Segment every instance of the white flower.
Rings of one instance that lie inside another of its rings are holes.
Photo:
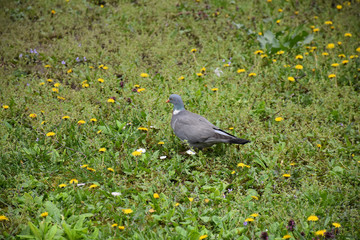
[[[222,76],[220,75],[224,73],[223,72],[220,68],[216,68],[214,72],[215,72],[215,73],[218,77]]]
[[[187,150],[186,153],[190,155],[195,155],[196,153],[195,152],[191,150]]]
[[[168,157],[166,156],[160,156],[160,159],[166,159]]]
[[[122,194],[119,192],[112,192],[111,194],[114,196],[120,196]]]
[[[142,148],[138,148],[140,149],[135,150],[141,153],[145,153],[146,151],[146,149]]]
[[[84,186],[86,184],[84,183],[78,183],[77,186]]]

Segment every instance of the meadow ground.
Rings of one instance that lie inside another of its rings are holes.
[[[1,42],[0,119],[0,235],[1,239],[300,239],[359,239],[359,210],[360,122],[359,1],[295,1],[273,0],[239,1],[213,0],[187,1],[149,0],[117,1],[85,0],[25,1],[1,1],[0,20]],[[219,145],[192,155],[186,154],[187,147],[174,135],[170,125],[172,105],[164,103],[172,92],[181,95],[188,110],[202,115],[221,128],[252,142],[243,146]]]

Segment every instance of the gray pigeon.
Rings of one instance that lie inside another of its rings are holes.
[[[217,143],[245,144],[251,141],[242,139],[241,139],[234,136],[220,129],[211,123],[205,118],[197,114],[185,110],[184,105],[182,98],[178,95],[172,94],[167,101],[174,105],[172,117],[171,122],[171,126],[174,131],[175,135],[181,139],[182,141],[186,141],[191,147],[200,148],[209,147]]]

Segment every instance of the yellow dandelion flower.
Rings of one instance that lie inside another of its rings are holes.
[[[319,32],[321,30],[319,28],[315,28],[314,27],[313,32]]]
[[[133,154],[131,155],[136,156],[140,156],[142,153],[138,151],[135,151],[131,153]]]
[[[294,162],[290,163],[290,166],[295,166],[296,164],[297,163],[292,163]]]
[[[54,86],[55,87],[57,88],[61,86],[61,84],[59,83],[55,83]]]
[[[78,180],[76,179],[72,179],[68,182],[71,184],[77,184],[78,182]]]
[[[51,65],[46,65],[43,67],[47,68],[51,68]]]
[[[285,235],[284,235],[282,239],[290,239],[291,237],[291,235],[287,235],[289,234]]]
[[[303,66],[301,65],[297,65],[296,64],[295,69],[300,70],[304,69],[303,68]]]
[[[89,190],[90,189],[98,188],[100,186],[96,184],[93,184],[89,186]]]
[[[264,34],[262,32],[258,32],[258,35],[262,36]]]
[[[129,214],[133,213],[133,210],[129,209],[122,209],[122,212],[125,214]]]
[[[3,221],[9,221],[9,220],[5,215],[1,215],[0,218],[0,222]]]
[[[109,168],[106,169],[109,171],[114,172],[114,169],[109,167]]]
[[[119,228],[118,226],[119,230],[124,230],[126,228],[123,226],[119,226]]]
[[[199,238],[199,240],[200,240],[204,239],[208,237],[208,235],[201,235]]]
[[[107,66],[103,66],[102,69],[107,70],[109,68]]]
[[[117,227],[119,225],[115,223],[115,224],[110,225],[113,227]]]
[[[86,169],[89,171],[95,172],[97,171],[93,168],[87,167]]]
[[[274,63],[278,61],[276,59],[272,59],[272,60]]]
[[[47,217],[48,216],[48,212],[44,212],[39,215],[42,217]]]
[[[252,196],[250,197],[256,200],[260,199],[256,196]]]
[[[299,11],[295,11],[294,14],[297,15],[299,14]]]
[[[149,212],[152,213],[156,212],[157,211],[153,209],[149,209]]]
[[[37,114],[33,113],[28,116],[31,118],[36,118],[37,116]]]
[[[97,122],[97,119],[95,118],[91,118],[90,121],[93,122]]]
[[[343,60],[342,63],[344,65],[345,65],[350,61],[348,60]]]
[[[141,88],[136,90],[138,91],[136,92],[140,92],[145,91],[145,88]]]
[[[47,79],[47,83],[48,82],[50,83],[54,81],[51,79]]]
[[[194,198],[189,198],[187,199],[191,202],[193,202]]]
[[[214,92],[218,91],[218,88],[213,88],[210,90]]]
[[[46,135],[46,136],[51,137],[57,135],[53,132],[48,132]]]
[[[335,223],[337,222],[331,224],[336,228],[340,228],[341,226],[341,224],[339,223]]]
[[[61,184],[57,186],[60,188],[64,188],[68,185],[64,184]]]
[[[295,78],[290,76],[289,78],[288,76],[288,80],[294,82],[295,80]]]
[[[7,109],[9,109],[9,106],[7,105],[3,105],[2,108],[6,110]]]
[[[324,235],[326,231],[326,229],[321,230],[317,231],[315,233],[316,236],[324,236]]]
[[[70,116],[63,116],[62,119],[66,120],[70,119]]]
[[[333,26],[329,27],[333,30],[336,28]]]
[[[248,218],[244,220],[247,222],[251,222],[255,220],[252,218]]]
[[[148,131],[148,128],[143,127],[139,127],[138,130],[144,131]]]
[[[203,74],[206,70],[206,69],[205,67],[201,68],[200,72],[201,71]]]
[[[185,79],[184,76],[182,76],[177,79],[179,80],[184,80]]]
[[[303,56],[302,55],[298,55],[297,54],[296,59],[298,59],[302,60],[303,58]]]
[[[284,120],[285,119],[281,117],[277,117],[276,116],[275,121],[279,122]]]
[[[325,21],[325,24],[328,25],[332,25],[334,23],[331,21]]]
[[[254,213],[254,214],[249,215],[255,218],[259,216],[259,214],[258,213]]]
[[[44,84],[46,83],[42,82],[38,84],[41,86],[46,85]]]
[[[88,164],[84,164],[84,165],[79,166],[82,168],[87,168],[88,166]]]
[[[338,5],[335,7],[339,10],[341,10],[342,9],[342,5]]]
[[[97,67],[99,68],[103,68],[105,66],[102,64]]]
[[[71,69],[67,70],[67,72],[68,74],[74,72],[72,71],[74,70]]]
[[[322,55],[324,56],[328,56],[330,54],[326,52],[323,52]]]
[[[47,122],[45,121],[43,121],[42,120],[41,125],[43,125]]]
[[[338,67],[340,65],[338,63],[334,63],[330,65],[333,67]]]
[[[56,97],[60,100],[65,100],[65,98],[60,96],[58,96]]]
[[[52,88],[52,92],[59,93],[59,89],[57,88]]]
[[[165,142],[161,141],[157,143],[160,145],[163,145],[164,143]]]
[[[276,53],[277,55],[281,55],[285,53],[283,52],[285,51],[281,50]]]
[[[335,74],[331,74],[327,76],[329,77],[327,78],[331,78],[329,79],[334,78],[337,76]]]
[[[206,198],[205,200],[204,198],[204,202],[207,203],[210,201],[210,200]]]
[[[194,48],[194,49],[189,50],[191,51],[189,52],[194,53],[198,50]]]
[[[160,198],[159,195],[160,194],[155,193],[154,192],[153,197],[156,199]]]
[[[101,148],[100,147],[99,152],[106,152],[106,148]]]
[[[291,175],[289,174],[283,174],[283,177],[288,178],[290,178]]]
[[[232,130],[234,129],[234,127],[230,127],[227,129]]]
[[[116,101],[114,99],[110,98],[106,101],[109,103],[114,103]]]
[[[232,175],[236,173],[237,172],[233,171],[231,173]]]
[[[261,50],[258,50],[254,52],[255,55],[259,55],[265,53]]]
[[[51,14],[55,15],[54,14],[57,12],[55,10],[51,10]]]
[[[321,144],[317,144],[317,147],[320,148],[323,146]]]
[[[176,207],[180,205],[180,203],[176,203],[175,206]]]
[[[195,74],[199,77],[203,76],[203,74],[201,73],[197,73]]]
[[[104,79],[100,78],[99,77],[98,82],[103,83],[104,81]]]
[[[246,71],[245,69],[239,69],[238,68],[237,73],[242,73]]]
[[[257,74],[252,72],[251,74],[250,72],[248,76],[250,77],[254,77],[258,75]]]
[[[342,45],[342,42],[340,41],[337,42],[338,45]]]
[[[335,44],[331,43],[329,43],[326,48],[329,49],[331,49],[335,48]]]
[[[313,215],[312,215],[308,217],[307,221],[318,221],[319,219],[317,216]]]
[[[356,48],[356,51],[359,52],[360,52],[360,47]]]
[[[350,59],[357,58],[358,58],[358,55],[352,55],[351,54]]]
[[[82,125],[86,123],[84,120],[80,120],[76,123],[79,125]]]
[[[282,20],[277,20],[276,22],[278,25],[281,21]]]
[[[140,76],[141,77],[145,78],[149,77],[149,74],[145,73],[141,73]]]

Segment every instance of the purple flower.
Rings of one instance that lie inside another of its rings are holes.
[[[22,58],[23,54],[19,54],[19,58]]]
[[[80,62],[80,60],[78,56],[76,59],[77,62]]]
[[[30,84],[28,83],[25,85],[30,86]]]
[[[225,59],[223,59],[222,62],[225,62]]]
[[[229,193],[233,191],[233,189],[228,189],[228,191]]]
[[[39,140],[39,138],[37,138],[36,141],[37,143]]]
[[[81,47],[81,43],[80,44],[79,42],[78,47]]]
[[[120,83],[120,87],[123,88],[124,86],[124,82],[122,80]]]
[[[34,53],[32,49],[30,49],[30,53]]]
[[[231,61],[229,61],[228,63],[230,66],[231,62]]]
[[[63,60],[61,63],[64,65],[67,63]]]
[[[38,51],[37,53],[36,49],[34,49],[33,52],[34,53],[38,55]]]
[[[245,226],[249,223],[246,221],[242,224]]]
[[[85,62],[87,60],[85,56],[83,58]]]

